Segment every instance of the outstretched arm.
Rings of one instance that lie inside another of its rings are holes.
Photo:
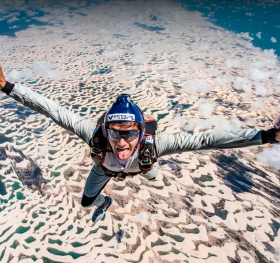
[[[71,132],[75,133],[77,135],[88,144],[97,123],[94,120],[86,119],[75,113],[61,106],[57,103],[27,88],[19,84],[12,84],[6,81],[0,64],[0,89],[4,92],[10,97],[21,103],[25,106],[42,114],[52,119],[55,123]]]
[[[261,145],[265,143],[277,143],[277,141],[280,141],[280,134],[279,130],[270,130],[266,131],[255,129],[238,129],[234,130],[227,131],[205,132],[201,132],[193,134],[183,133],[170,134],[163,132],[157,132],[156,137],[156,149],[158,157],[171,154],[197,150],[222,149],[226,149],[247,147],[252,146]]]

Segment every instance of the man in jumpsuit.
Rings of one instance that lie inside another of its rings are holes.
[[[139,152],[138,145],[142,139],[145,131],[145,122],[141,110],[130,100],[129,96],[119,96],[117,100],[105,116],[103,127],[103,133],[107,140],[108,147],[111,147],[111,152],[106,153],[105,159],[101,166],[94,165],[87,179],[82,197],[81,204],[84,207],[98,206],[91,219],[95,222],[102,219],[106,211],[112,202],[112,198],[99,194],[111,178],[104,171],[110,171],[120,173],[133,173],[138,172],[144,177],[149,180],[155,179],[157,175],[158,164],[155,162],[152,170],[146,173],[141,173],[139,166],[139,160],[138,156]],[[266,131],[257,129],[238,129],[229,131],[201,132],[192,135],[187,133],[183,133],[169,134],[165,132],[156,131],[154,141],[154,155],[158,158],[165,155],[195,150],[240,148],[264,144],[267,143],[278,143],[280,140],[280,130],[274,127]],[[25,106],[50,118],[57,124],[78,136],[89,145],[97,124],[96,120],[87,119],[61,106],[57,103],[19,84],[13,84],[6,81],[0,64],[0,90]]]

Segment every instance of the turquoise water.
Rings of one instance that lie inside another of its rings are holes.
[[[272,1],[266,2],[258,0],[251,0],[247,1],[233,0],[228,1],[210,0],[199,1],[191,0],[185,0],[183,1],[175,1],[190,11],[198,11],[205,17],[214,24],[236,33],[249,32],[250,36],[253,37],[252,44],[263,49],[275,49],[275,54],[280,55],[280,2]],[[261,31],[261,37],[260,39],[255,35]],[[271,40],[272,37],[276,38],[277,42],[273,43]]]
[[[11,9],[10,12],[19,12],[19,15],[17,15],[15,21],[9,20],[12,18],[11,17],[4,19],[0,22],[0,36],[3,35],[11,37],[16,37],[15,33],[22,30],[26,30],[30,25],[43,26],[47,25],[50,23],[43,22],[35,19],[41,17],[49,13],[46,13],[42,11],[34,9],[33,11],[37,12],[37,14],[32,16],[28,15],[29,14],[24,11],[20,11],[15,9]]]
[[[28,0],[25,0],[25,8],[28,12],[19,10],[10,5],[7,5],[9,9],[2,17],[0,12],[0,36],[3,35],[11,37],[16,37],[16,32],[28,29],[28,27],[32,26],[36,26],[55,25],[50,22],[45,22],[37,20],[36,18],[40,18],[50,13],[39,10],[41,6],[36,3],[32,3]],[[44,3],[49,6],[54,8],[60,5],[68,9],[68,13],[77,13],[82,16],[86,16],[87,15],[77,11],[77,8],[69,6],[67,7],[64,1],[53,0],[49,0]],[[102,3],[109,2],[104,0],[102,1],[98,1],[86,1],[80,6],[91,6],[96,5]],[[10,20],[13,17],[5,17],[10,13],[14,12],[18,12],[18,14],[15,14],[16,19]],[[36,12],[33,14],[29,12],[29,11]]]
[[[274,49],[276,54],[280,56],[280,3],[275,1],[266,2],[258,0],[229,0],[231,1],[207,0],[200,1],[194,0],[174,0],[174,2],[184,7],[190,11],[197,11],[201,13],[213,23],[224,28],[237,33],[245,32],[249,32],[250,36],[254,38],[252,42],[254,45],[263,49]],[[40,18],[50,13],[40,10],[40,6],[33,6],[29,1],[25,1],[28,6],[29,3],[29,10],[35,11],[35,15],[31,15],[27,12],[11,8],[9,13],[12,12],[20,12],[14,17],[16,17],[15,21],[9,22],[11,17],[5,18],[8,13],[1,16],[0,14],[0,36],[5,35],[11,37],[16,37],[15,33],[19,31],[24,30],[31,26],[38,26],[53,25],[52,23],[36,20],[36,18]],[[141,24],[135,21],[134,25],[148,30],[164,32],[166,28],[148,26],[145,24]],[[80,6],[91,6],[99,4],[99,1],[86,1]],[[150,17],[146,19],[154,21],[161,18],[154,15],[152,11],[150,11]],[[80,13],[74,7],[68,7],[69,12],[78,13],[83,16],[87,15]],[[57,4],[59,4],[59,1],[48,1],[49,5],[53,7]],[[271,40],[272,37],[276,38],[277,42],[273,43]],[[259,38],[255,35],[261,31],[261,38]],[[102,1],[103,3],[108,1]]]
[[[0,179],[0,195],[6,195],[7,193],[4,183],[1,181],[1,176]]]
[[[58,256],[65,256],[69,255],[74,259],[76,259],[82,256],[84,256],[87,254],[79,254],[74,252],[70,252],[68,253],[52,248],[47,248],[47,250],[48,252]]]

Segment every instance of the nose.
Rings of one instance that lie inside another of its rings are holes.
[[[127,142],[126,142],[124,138],[121,138],[118,143],[120,147],[125,146]]]

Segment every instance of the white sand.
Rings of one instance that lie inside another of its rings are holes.
[[[85,182],[93,163],[88,154],[88,147],[76,136],[67,132],[45,117],[38,114],[23,119],[12,109],[1,109],[0,126],[6,137],[13,139],[13,143],[5,142],[0,147],[13,146],[35,161],[42,170],[44,178],[51,180],[44,188],[45,197],[23,186],[11,168],[11,160],[19,155],[7,149],[10,159],[0,161],[0,174],[7,191],[0,205],[0,252],[1,262],[42,263],[45,258],[60,262],[138,262],[190,262],[229,262],[229,257],[235,260],[238,253],[242,263],[260,262],[253,249],[258,250],[269,262],[280,262],[280,241],[279,232],[272,228],[272,222],[280,223],[278,206],[274,195],[279,189],[279,173],[255,158],[258,146],[240,150],[243,154],[238,160],[248,167],[253,166],[266,174],[265,178],[256,173],[244,174],[254,186],[240,180],[231,181],[223,175],[217,164],[212,162],[210,156],[214,151],[190,152],[163,157],[167,163],[161,165],[156,181],[146,181],[142,177],[129,178],[124,182],[110,181],[104,191],[115,199],[104,220],[94,224],[90,221],[94,209],[85,209],[79,204]],[[119,3],[102,4],[93,8],[81,7],[78,11],[89,16],[82,16],[74,12],[70,16],[65,10],[55,9],[38,20],[52,21],[54,25],[34,26],[16,33],[16,38],[0,36],[1,54],[1,63],[5,72],[12,68],[32,67],[35,61],[43,60],[57,65],[57,69],[65,74],[62,80],[51,80],[46,76],[33,76],[29,81],[38,81],[33,85],[24,80],[24,85],[89,118],[97,119],[112,103],[116,95],[128,90],[134,100],[148,113],[159,118],[158,128],[171,133],[184,131],[217,130],[254,127],[261,129],[268,127],[279,112],[279,85],[272,79],[250,80],[253,86],[262,81],[274,93],[263,98],[263,107],[256,107],[259,100],[254,89],[249,93],[239,93],[231,86],[237,77],[252,77],[252,66],[271,76],[280,70],[274,56],[250,46],[250,43],[233,33],[215,26],[196,13],[191,13],[169,2],[163,2],[161,6],[145,3],[139,5],[135,3],[123,4]],[[199,110],[204,103],[213,103],[213,116],[204,118]],[[166,28],[159,32],[146,30],[136,26],[135,22]],[[244,238],[246,250],[230,235],[229,231]],[[105,66],[112,69],[109,74],[92,74]],[[250,191],[236,192],[235,183],[249,187]],[[120,229],[125,233],[119,244],[114,234]],[[13,101],[2,94],[0,105]],[[231,119],[239,117],[245,119],[239,126]],[[239,150],[227,150],[220,152],[226,155],[235,154]],[[159,21],[149,21],[149,14],[158,15]],[[71,168],[75,171],[69,178],[63,175]],[[23,168],[29,163],[26,159],[16,167]],[[21,189],[12,190],[12,185],[17,181]],[[127,182],[137,185],[141,190],[135,191]],[[16,233],[19,227],[27,228],[25,233]],[[82,255],[75,260],[69,252]],[[194,104],[189,109],[182,109],[185,104]],[[59,255],[50,249],[55,249],[66,254]],[[16,200],[21,192],[26,199]],[[35,238],[31,243],[26,242],[26,238]],[[74,248],[75,242],[80,242],[80,246]],[[42,129],[41,133],[33,133],[37,129]],[[211,88],[197,93],[194,88],[203,90]],[[136,85],[140,80],[144,81],[140,86]],[[203,181],[202,176],[211,176]],[[267,188],[260,189],[259,183]],[[247,108],[237,107],[239,103]],[[104,49],[103,54],[99,54],[100,49]],[[38,230],[34,228],[44,223]],[[125,188],[119,191],[116,186]],[[267,66],[261,67],[263,61]],[[178,103],[175,108],[172,102]],[[112,34],[120,34],[119,38]],[[12,192],[15,196],[10,199]]]

